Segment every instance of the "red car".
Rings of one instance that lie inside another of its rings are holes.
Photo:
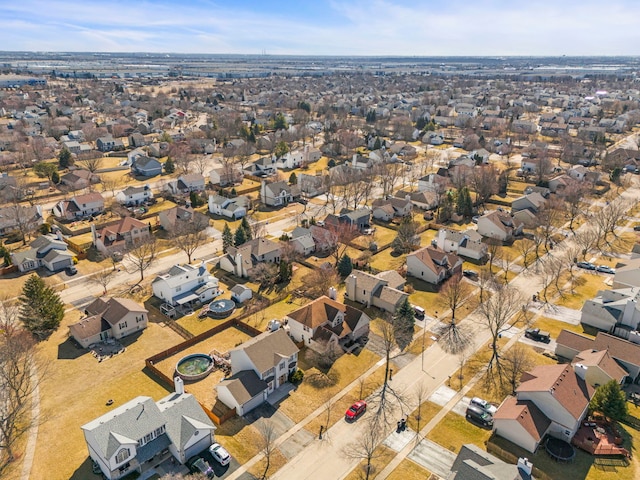
[[[354,420],[366,411],[367,405],[364,400],[360,400],[349,407],[345,414],[345,420]]]

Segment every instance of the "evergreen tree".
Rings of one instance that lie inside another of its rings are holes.
[[[296,185],[297,183],[297,177],[295,173],[296,172],[292,172],[289,178],[289,184],[292,185]]]
[[[458,193],[456,201],[456,213],[466,218],[470,218],[473,214],[473,205],[469,191],[467,187],[463,187]]]
[[[72,158],[72,157],[71,153],[65,146],[61,151],[58,156],[59,168],[62,169],[68,168],[71,162]]]
[[[247,217],[243,217],[239,228],[243,228],[246,240],[247,241],[252,239],[252,232],[251,228],[247,219]]]
[[[409,302],[408,297],[405,298],[396,311],[395,316],[395,328],[400,331],[398,332],[401,336],[410,338],[413,334],[415,319],[415,313],[413,308]]]
[[[370,109],[372,110],[369,110],[366,116],[366,122],[369,123],[375,123],[377,117],[376,112],[374,109]]]
[[[234,245],[234,237],[232,232],[228,224],[225,223],[225,225],[222,233],[223,249],[223,253],[227,253],[228,246],[229,247]]]
[[[247,240],[246,234],[244,228],[243,229],[241,225],[236,229],[234,239],[235,246],[239,246],[245,243]]]
[[[168,174],[171,174],[175,172],[175,165],[171,157],[168,157],[164,165],[165,172]]]
[[[416,120],[415,128],[421,131],[427,126],[427,121],[425,117],[423,115]]]
[[[276,146],[274,150],[274,154],[277,158],[281,158],[289,152],[289,148],[286,142],[285,141],[281,141],[276,144]]]
[[[288,125],[286,120],[283,114],[282,113],[278,113],[275,118],[274,122],[274,126],[275,130],[286,130],[288,129]]]
[[[285,283],[290,281],[292,277],[292,264],[290,261],[282,260],[279,265],[279,282]]]
[[[506,170],[499,175],[498,180],[498,193],[504,195],[507,193],[508,185],[508,174]]]
[[[589,406],[592,411],[601,413],[607,418],[613,421],[622,421],[628,414],[628,410],[625,392],[621,390],[620,386],[614,379],[607,383],[598,387],[595,392],[590,402]]]
[[[57,170],[55,171],[53,171],[51,177],[51,181],[53,184],[57,184],[60,183],[60,176]]]
[[[27,330],[43,339],[58,328],[64,316],[64,305],[59,296],[52,288],[48,287],[42,279],[36,275],[32,275],[25,283],[19,300],[20,306],[20,320],[24,325]]]
[[[353,267],[352,259],[346,254],[343,254],[339,261],[337,266],[337,270],[340,276],[346,277],[352,273]]]
[[[420,238],[417,231],[418,225],[416,222],[409,218],[402,219],[402,221],[398,229],[397,234],[391,245],[395,253],[408,253],[419,247],[420,243]]]
[[[196,208],[203,205],[204,201],[200,195],[196,191],[192,191],[191,193],[190,191],[189,197],[192,208]]]
[[[328,168],[332,168],[336,166],[336,164],[335,159],[331,158],[333,159],[329,159],[328,164],[327,163]]]
[[[376,139],[374,143],[373,150],[377,150],[381,148],[382,146],[382,145],[381,141],[379,137],[376,137]]]
[[[449,221],[454,212],[453,207],[453,196],[451,192],[447,192],[442,199],[439,207],[437,219],[438,223],[445,223]]]

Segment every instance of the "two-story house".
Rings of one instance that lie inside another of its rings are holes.
[[[12,264],[18,267],[19,271],[23,273],[29,271],[34,270],[40,267],[44,267],[53,273],[65,269],[73,264],[74,255],[67,250],[67,245],[63,240],[61,234],[58,235],[50,234],[40,236],[30,243],[30,249],[11,253]]]
[[[353,270],[351,274],[345,279],[346,290],[344,295],[347,299],[364,304],[368,307],[373,306],[393,314],[409,295],[403,291],[405,283],[405,279],[395,271],[391,270],[381,272],[376,275],[358,270]]]
[[[244,173],[239,166],[230,165],[221,167],[210,170],[209,179],[212,185],[216,186],[217,185],[224,187],[242,183]]]
[[[177,206],[167,210],[161,211],[158,216],[158,220],[162,228],[168,232],[183,231],[188,231],[190,227],[194,226],[203,230],[209,226],[209,217],[201,212],[196,211],[191,207]]]
[[[368,334],[370,319],[365,313],[353,307],[341,303],[323,295],[323,296],[288,314],[285,318],[291,337],[298,342],[304,342],[306,346],[320,353],[340,351],[345,344]]]
[[[148,240],[151,238],[150,226],[147,224],[132,217],[124,217],[117,223],[97,230],[94,224],[91,225],[93,244],[99,252],[107,256],[116,252],[123,253],[133,246]]]
[[[280,263],[281,255],[281,247],[279,243],[263,238],[257,238],[249,241],[237,247],[228,247],[227,252],[220,260],[219,264],[220,268],[239,277],[244,278],[249,277],[249,272],[256,264],[261,262],[274,263]]]
[[[374,200],[372,207],[373,209],[372,214],[374,218],[384,221],[390,221],[395,217],[405,217],[411,214],[413,206],[410,198],[403,198],[391,197],[387,199],[380,199]]]
[[[129,206],[133,206],[140,205],[152,199],[153,198],[153,194],[148,184],[143,186],[129,186],[115,195],[115,199],[122,205]]]
[[[477,224],[477,232],[484,237],[497,240],[504,242],[508,242],[514,239],[514,237],[521,235],[524,227],[524,223],[506,212],[498,210],[492,210],[479,217]]]
[[[104,199],[100,193],[94,192],[73,197],[69,200],[62,200],[55,205],[53,209],[53,215],[59,218],[70,221],[83,218],[102,213],[104,210]]]
[[[288,183],[284,181],[280,181],[269,183],[262,181],[260,193],[260,198],[262,203],[268,206],[275,206],[273,207],[284,206],[300,197],[300,189],[298,185],[288,185]]]
[[[545,198],[541,194],[537,192],[533,192],[525,195],[513,200],[511,208],[512,208],[512,212],[517,212],[523,210],[528,210],[535,214],[543,207],[546,202]]]
[[[315,251],[316,246],[310,229],[305,228],[301,227],[296,227],[291,233],[291,238],[289,243],[293,246],[294,250],[304,256],[309,255]]]
[[[168,273],[157,276],[152,282],[152,288],[153,294],[164,302],[172,306],[190,304],[194,302],[204,303],[211,300],[220,294],[218,286],[218,279],[209,273],[204,263],[199,264],[201,265],[195,266],[187,264],[173,266]]]
[[[163,166],[157,159],[143,155],[139,155],[134,158],[131,164],[131,170],[133,174],[145,177],[152,177],[161,174]]]
[[[108,135],[103,137],[99,137],[96,141],[96,145],[98,150],[102,152],[106,152],[120,150],[124,150],[124,145],[121,139],[115,139],[110,135]]]
[[[467,230],[463,232],[444,228],[439,230],[436,239],[437,247],[442,250],[449,253],[451,252],[464,257],[480,260],[487,256],[488,246],[481,241],[481,237],[476,230]]]
[[[203,176],[196,173],[181,175],[178,179],[168,182],[165,187],[167,191],[174,195],[181,194],[188,194],[191,192],[200,192],[205,190],[205,181]]]
[[[589,300],[585,301],[581,310],[581,324],[589,326],[624,338],[628,338],[630,332],[640,330],[640,292],[638,288],[631,287],[612,290],[605,290],[599,291],[595,297]]]
[[[85,169],[76,169],[71,171],[60,177],[60,183],[67,186],[73,190],[78,190],[89,187],[92,184],[97,183],[101,180],[99,176]]]
[[[69,326],[69,333],[84,349],[95,343],[103,342],[110,338],[119,339],[145,329],[148,323],[148,311],[132,300],[123,298],[105,298],[96,299],[84,309],[84,313],[88,316]]]
[[[440,249],[429,246],[420,249],[408,255],[406,259],[407,270],[407,274],[431,284],[437,285],[441,283],[452,275],[461,272],[463,262],[460,257],[452,253],[448,253]]]
[[[230,219],[235,220],[242,218],[247,215],[247,208],[250,202],[249,198],[244,196],[240,196],[233,198],[229,198],[218,195],[210,195],[208,200],[209,212],[213,214],[223,216]]]
[[[284,329],[280,329],[275,332],[265,332],[255,337],[229,352],[230,358],[232,375],[219,383],[216,387],[218,399],[230,408],[235,408],[237,414],[241,416],[263,404],[271,393],[288,382],[289,374],[296,370],[299,349],[289,337]]]

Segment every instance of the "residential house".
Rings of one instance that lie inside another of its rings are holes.
[[[602,350],[598,351],[591,349],[587,349],[577,354],[573,359],[571,363],[577,375],[594,388],[607,383],[613,380],[619,384],[623,383],[628,373],[623,367],[619,365],[611,355],[608,350]]]
[[[560,365],[540,365],[523,374],[515,396],[508,396],[494,415],[494,433],[531,452],[535,452],[542,438],[547,435],[570,442],[587,414],[589,404],[595,389],[578,376],[571,365],[558,364]]]
[[[162,164],[156,159],[145,155],[141,155],[136,157],[131,165],[132,174],[145,177],[151,177],[162,174]]]
[[[526,458],[519,458],[516,465],[507,463],[473,444],[465,444],[461,448],[451,468],[451,473],[446,480],[533,480],[532,474],[533,464]]]
[[[261,202],[266,205],[276,207],[287,205],[287,204],[296,200],[300,195],[300,189],[298,185],[290,185],[284,181],[280,181],[268,183],[263,180],[261,185],[260,196]]]
[[[5,235],[12,232],[19,231],[19,227],[23,227],[27,226],[34,229],[43,222],[42,209],[41,205],[27,206],[18,204],[10,206],[0,207],[0,235]]]
[[[230,219],[235,220],[242,218],[247,214],[247,210],[250,200],[248,197],[240,196],[233,198],[229,198],[218,195],[210,195],[208,200],[209,212],[213,214],[223,216]]]
[[[452,253],[448,253],[440,249],[428,246],[407,255],[406,261],[407,269],[407,274],[426,282],[438,285],[455,273],[461,272],[463,260],[458,256]]]
[[[92,184],[100,182],[100,177],[92,173],[88,170],[82,169],[75,169],[60,177],[60,182],[73,190],[78,190],[89,187]]]
[[[289,337],[284,329],[280,329],[275,332],[265,332],[251,339],[229,352],[231,365],[231,376],[224,379],[216,386],[217,398],[230,408],[235,408],[237,414],[242,416],[263,404],[271,393],[288,382],[289,375],[296,370],[299,350]]]
[[[130,148],[137,148],[142,147],[146,145],[146,141],[144,137],[141,133],[137,132],[136,133],[132,133],[128,138],[128,143]]]
[[[266,176],[273,175],[276,173],[277,169],[274,163],[271,158],[263,157],[250,164],[247,169],[248,173],[261,177]]]
[[[75,196],[68,200],[62,200],[55,205],[53,209],[53,215],[59,218],[70,221],[84,218],[99,214],[104,211],[104,199],[100,193],[94,192]]]
[[[612,290],[606,290],[598,291],[597,295],[592,299],[585,301],[581,310],[581,324],[589,326],[625,338],[629,338],[629,332],[640,330],[640,306],[638,302],[640,299],[640,289],[635,287]]]
[[[343,209],[338,216],[329,215],[324,221],[328,224],[333,224],[337,226],[340,223],[348,225],[354,229],[363,230],[370,227],[371,210],[365,207],[354,210]]]
[[[80,154],[82,150],[82,144],[79,142],[75,140],[68,140],[62,142],[63,147],[67,149],[70,153],[75,154]]]
[[[571,183],[576,181],[570,176],[566,174],[561,174],[549,180],[548,183],[550,192],[556,193],[560,192],[568,187]]]
[[[137,206],[149,201],[153,198],[153,194],[148,184],[143,186],[129,186],[122,191],[118,192],[115,196],[116,201],[121,204],[127,206]]]
[[[132,217],[124,217],[117,223],[97,230],[94,224],[91,225],[93,244],[99,252],[106,256],[108,256],[116,252],[124,253],[133,246],[148,240],[152,237],[149,225]]]
[[[173,266],[168,273],[157,276],[152,282],[153,295],[172,306],[178,305],[191,304],[194,302],[204,303],[213,299],[221,293],[218,287],[218,279],[209,273],[203,261],[200,265],[196,266],[186,264]]]
[[[551,166],[549,161],[544,158],[530,157],[523,157],[521,163],[521,169],[523,173],[528,174],[538,174],[540,169],[542,168],[546,171],[541,172],[544,174],[548,174],[551,170]]]
[[[102,152],[107,152],[111,151],[124,150],[124,145],[121,139],[115,139],[110,135],[106,135],[108,136],[101,137],[96,140],[96,145],[98,150]]]
[[[230,289],[231,295],[231,299],[235,301],[236,303],[241,304],[249,300],[253,297],[253,293],[251,289],[245,285],[241,284],[236,284]]]
[[[432,210],[438,207],[438,194],[434,191],[429,190],[413,192],[399,190],[394,195],[394,197],[404,199],[408,196],[413,205],[418,208],[424,210]]]
[[[113,297],[109,298],[104,297],[96,299],[84,309],[84,313],[88,316],[69,326],[69,334],[84,348],[88,348],[93,344],[106,341],[111,338],[120,339],[127,336],[145,329],[148,322],[148,312],[144,307],[129,299]]]
[[[117,480],[136,472],[143,474],[173,456],[181,465],[190,458],[207,449],[214,442],[214,432],[216,428],[195,397],[184,392],[181,378],[176,378],[176,391],[156,402],[149,396],[139,396],[82,426],[90,457],[98,466],[105,477],[110,480]]]
[[[517,236],[522,235],[524,226],[523,222],[515,218],[505,211],[495,210],[486,213],[479,218],[477,224],[477,231],[482,237],[498,240],[502,242],[510,242]]]
[[[177,180],[173,180],[167,183],[165,187],[166,190],[175,195],[180,194],[188,194],[191,192],[200,192],[205,190],[205,181],[203,176],[194,172],[193,174],[185,174],[180,176]]]
[[[312,235],[311,230],[306,228],[300,227],[296,227],[291,234],[291,238],[289,242],[292,246],[294,250],[304,256],[307,256],[314,252],[315,252],[315,242]]]
[[[311,198],[326,193],[327,189],[325,181],[326,176],[316,175],[310,175],[302,173],[298,175],[297,182],[301,191],[301,195],[307,198]]]
[[[290,313],[284,318],[289,329],[289,333],[295,342],[303,342],[306,346],[319,353],[336,352],[348,343],[356,340],[363,336],[368,335],[370,319],[365,313],[353,307],[341,303],[324,295]]]
[[[438,173],[432,173],[423,177],[418,180],[418,192],[427,191],[439,193],[445,192],[447,188],[449,181],[448,174],[442,175]]]
[[[13,265],[17,266],[20,272],[26,272],[42,267],[47,269],[52,272],[56,272],[64,269],[74,264],[74,255],[67,250],[67,245],[63,240],[61,235],[48,234],[46,235],[41,235],[31,242],[29,249],[11,253],[11,260]]]
[[[279,243],[263,238],[257,238],[249,241],[237,247],[228,247],[227,252],[220,260],[219,264],[220,268],[239,277],[244,278],[249,277],[249,272],[256,264],[262,262],[273,263],[280,264],[281,254],[281,247]]]
[[[405,217],[411,214],[413,205],[408,194],[405,199],[394,197],[390,197],[387,199],[375,199],[372,206],[374,211],[372,213],[374,218],[385,221],[389,221],[395,217]]]
[[[486,244],[481,241],[482,237],[474,230],[467,230],[463,232],[444,228],[439,230],[436,239],[437,247],[442,250],[448,253],[452,253],[476,260],[480,260],[486,257],[488,248]]]
[[[186,227],[194,226],[198,226],[204,230],[205,228],[209,226],[209,217],[202,213],[196,211],[191,207],[177,206],[163,211],[158,214],[158,220],[161,227],[165,230],[171,232],[176,230],[181,231],[190,230]]]
[[[216,186],[217,185],[224,187],[235,185],[242,183],[244,173],[239,166],[230,165],[230,166],[212,169],[209,174],[209,178],[212,185]]]
[[[405,283],[405,279],[396,272],[392,270],[380,272],[379,274],[375,275],[358,270],[353,270],[351,274],[345,279],[346,290],[344,296],[350,300],[364,304],[368,307],[374,306],[390,313],[394,314],[399,306],[408,298],[408,294],[403,291]]]
[[[640,288],[640,256],[632,254],[632,258],[628,260],[620,259],[623,263],[617,266],[613,279],[612,289],[619,289],[635,287]]]
[[[527,209],[528,210],[535,214],[542,208],[546,201],[542,195],[538,192],[535,192],[525,195],[513,200],[511,208],[512,208],[512,212],[516,212]]]

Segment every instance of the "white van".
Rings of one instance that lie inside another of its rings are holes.
[[[426,313],[424,309],[422,307],[413,305],[413,309],[416,316],[416,317],[420,318],[424,318]]]

